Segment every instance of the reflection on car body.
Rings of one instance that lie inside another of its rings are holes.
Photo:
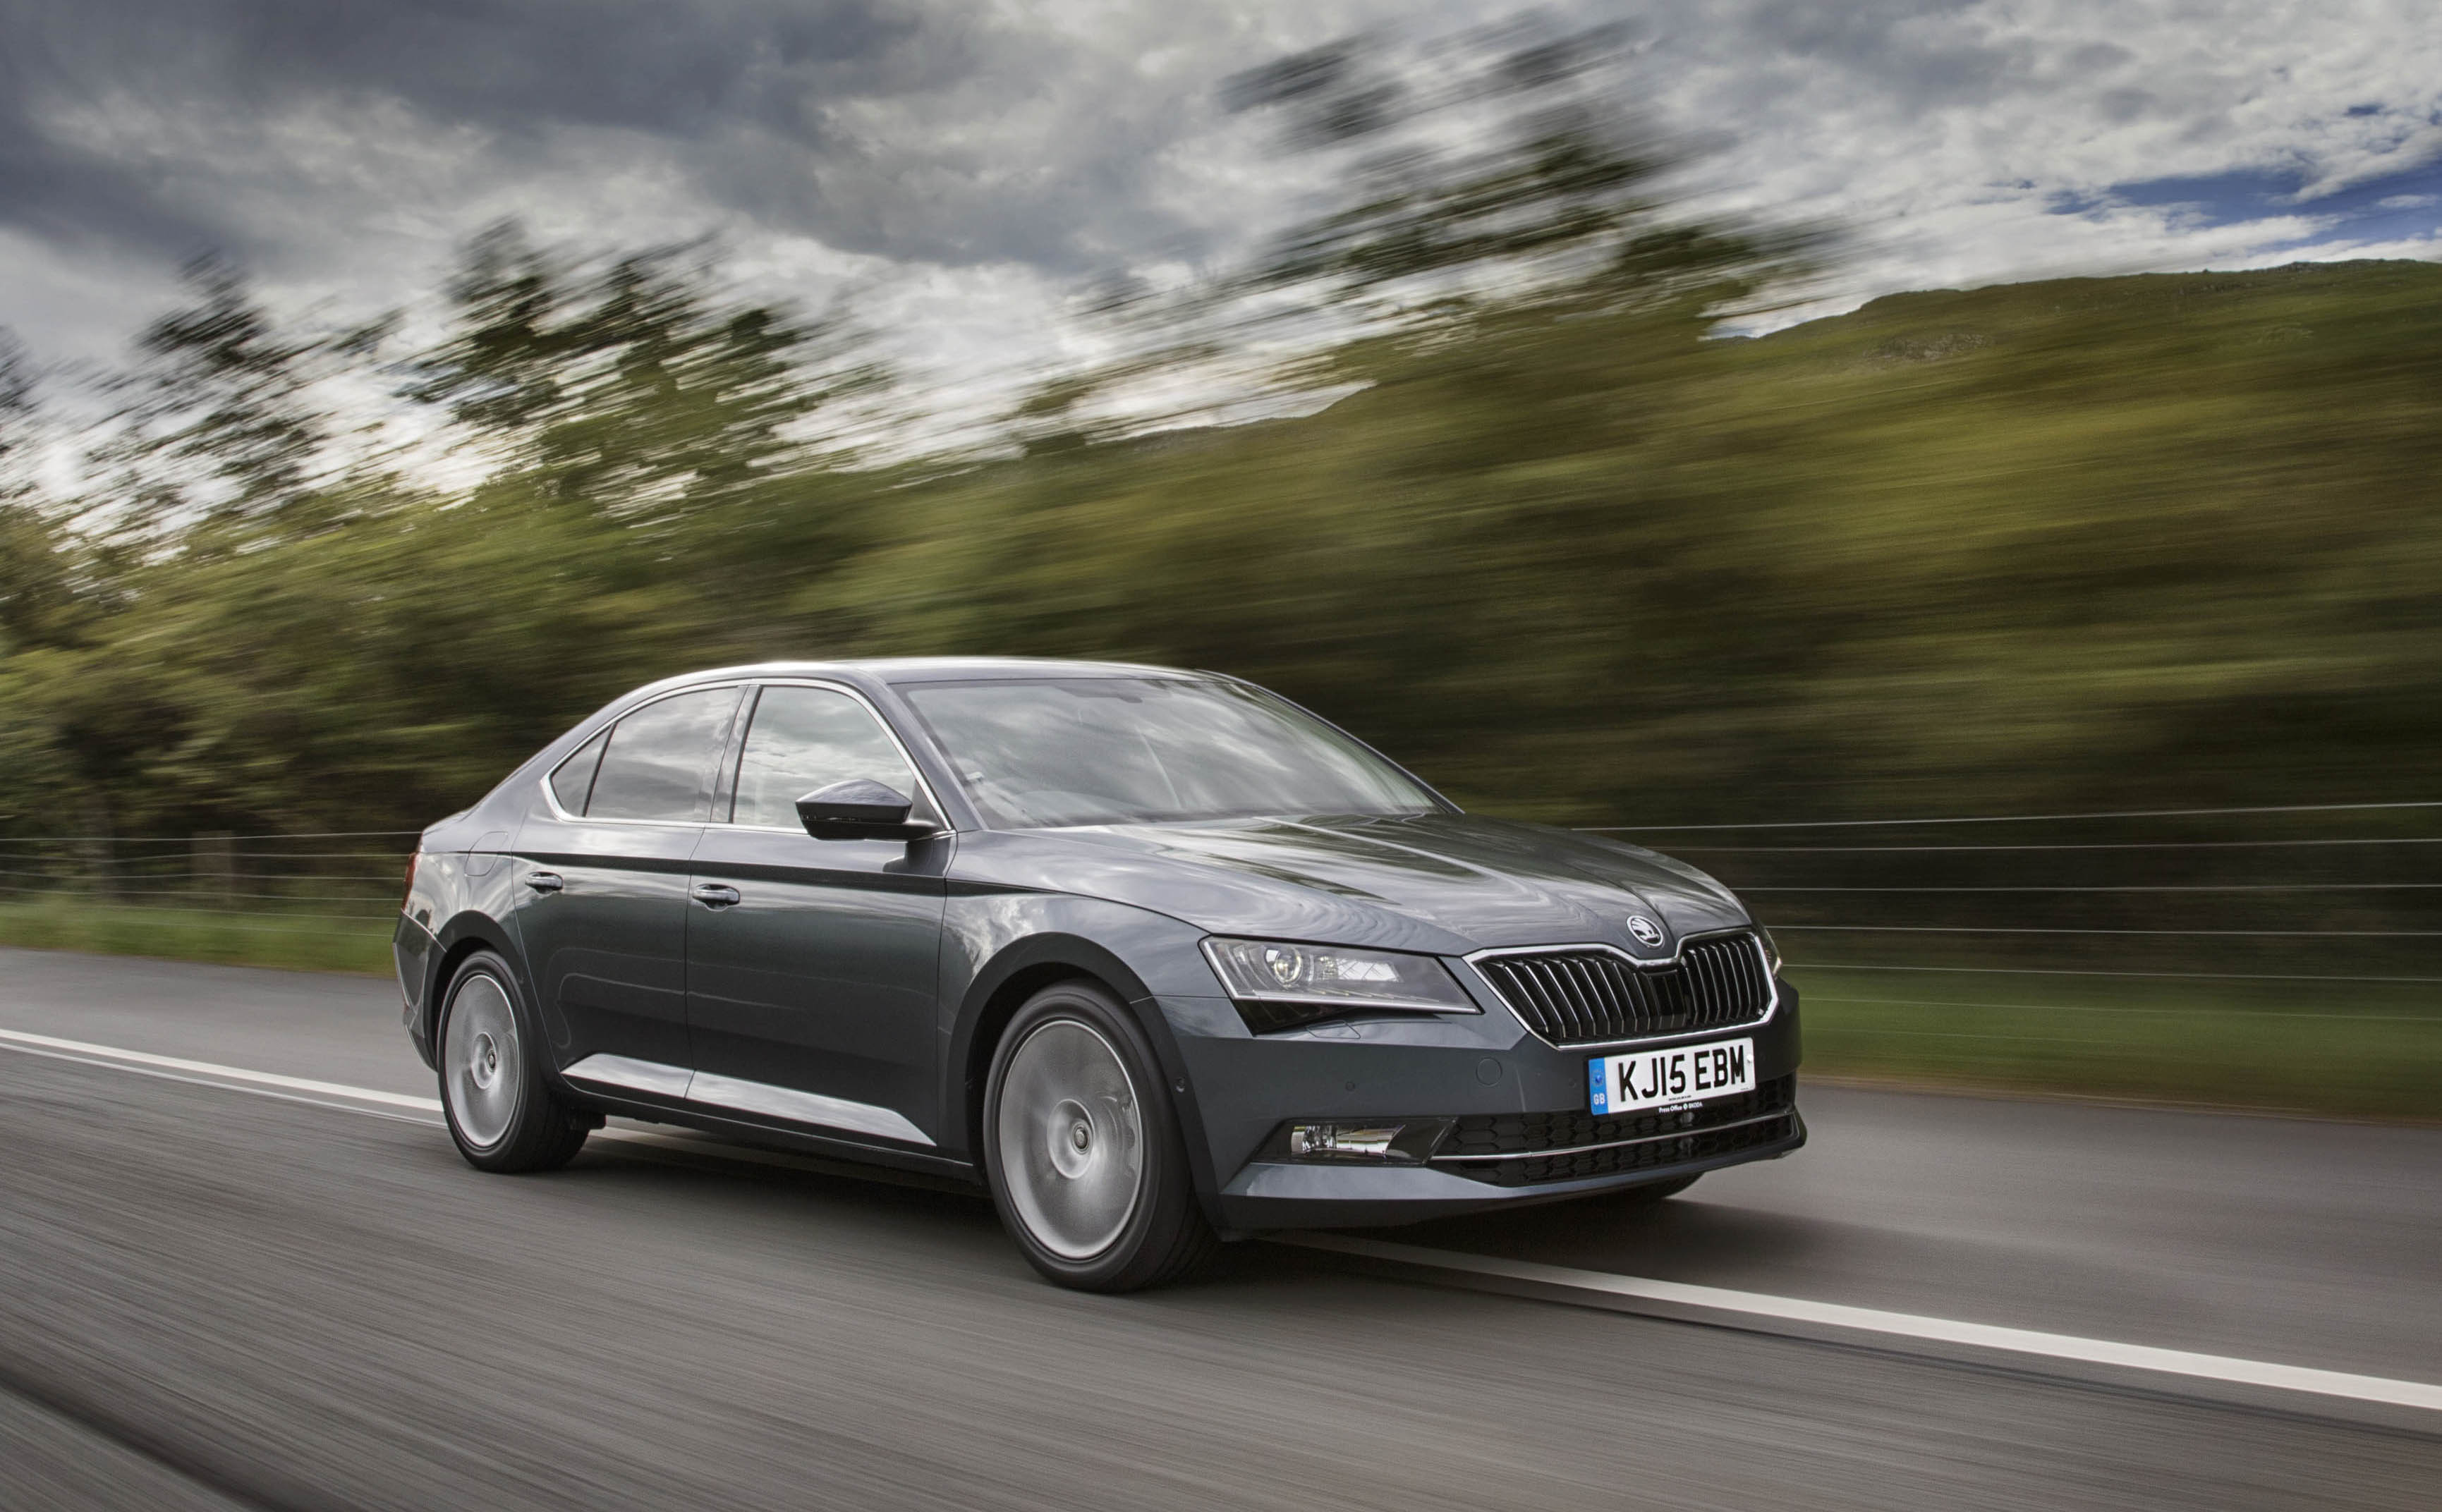
[[[426,831],[394,938],[409,1032],[440,1079],[453,1139],[478,1167],[525,1171],[565,1162],[607,1114],[671,1122],[981,1182],[1031,1263],[1063,1284],[1121,1290],[1184,1274],[1223,1239],[1267,1229],[1392,1223],[1563,1196],[1662,1197],[1715,1167],[1787,1153],[1805,1139],[1795,1102],[1796,1004],[1767,937],[1729,891],[1692,868],[1619,841],[1466,814],[1363,743],[1261,688],[1216,675],[1103,664],[939,659],[756,665],[696,673],[634,691],[577,725],[467,811]]]

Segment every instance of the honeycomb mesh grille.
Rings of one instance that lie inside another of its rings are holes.
[[[1437,1168],[1492,1185],[1514,1187],[1618,1174],[1686,1163],[1783,1141],[1800,1131],[1795,1105],[1795,1077],[1785,1076],[1759,1085],[1755,1091],[1676,1113],[1647,1112],[1601,1119],[1581,1111],[1464,1116],[1434,1155]],[[1455,1155],[1475,1157],[1462,1161],[1449,1159]]]

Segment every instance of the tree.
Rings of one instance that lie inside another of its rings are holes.
[[[193,302],[153,322],[137,338],[137,363],[107,385],[119,401],[112,425],[91,459],[112,481],[83,521],[89,533],[149,546],[171,545],[188,551],[227,550],[330,528],[340,516],[331,483],[351,459],[334,456],[336,420],[318,388],[375,350],[392,324],[387,319],[334,334],[303,335],[284,329],[254,297],[242,271],[215,254],[193,259],[181,272]]]
[[[844,322],[808,319],[784,307],[722,296],[716,264],[693,246],[633,253],[592,267],[534,248],[515,225],[502,223],[477,237],[450,288],[456,329],[447,341],[420,360],[411,397],[442,406],[501,462],[488,490],[517,489],[542,501],[659,531],[697,515],[770,506],[776,490],[824,459],[812,423],[827,405],[876,387],[882,378]]]

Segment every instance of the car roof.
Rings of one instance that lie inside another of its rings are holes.
[[[924,682],[1144,676],[1214,675],[1184,672],[1177,668],[1125,663],[1013,657],[900,657],[806,661],[777,661],[701,670],[665,681],[670,684],[728,677],[853,675],[892,683]]]

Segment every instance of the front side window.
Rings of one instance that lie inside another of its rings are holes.
[[[1400,814],[1437,811],[1443,806],[1414,780],[1330,727],[1258,689],[1201,678],[1097,678],[909,684],[901,689],[927,725],[987,821],[1002,828],[1058,827],[1260,816]]]
[[[701,822],[709,817],[714,783],[738,698],[738,688],[728,686],[675,695],[650,703],[621,720],[612,730],[592,787],[586,817]]]
[[[736,824],[799,829],[795,799],[836,783],[860,778],[877,781],[913,798],[918,794],[917,780],[904,756],[872,713],[856,699],[834,689],[801,686],[764,687],[752,719],[740,762],[733,818]]]

